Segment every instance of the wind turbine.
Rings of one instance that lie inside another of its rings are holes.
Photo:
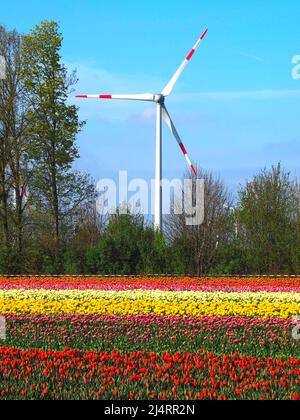
[[[186,67],[208,32],[208,29],[206,29],[196,43],[174,75],[161,93],[157,94],[146,93],[144,94],[124,94],[120,95],[112,94],[100,94],[77,95],[76,98],[85,99],[90,98],[108,100],[127,100],[153,102],[156,103],[157,110],[156,125],[156,164],[155,187],[155,204],[154,225],[157,230],[161,230],[162,226],[162,118],[163,118],[173,134],[181,149],[186,159],[189,166],[195,175],[197,177],[197,172],[190,159],[178,133],[165,105],[165,99],[171,94],[176,83]]]

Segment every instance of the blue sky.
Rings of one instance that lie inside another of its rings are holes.
[[[99,0],[63,0],[25,1],[11,0],[1,5],[0,22],[9,28],[16,28],[21,32],[26,32],[42,19],[59,21],[64,36],[63,59],[70,69],[77,68],[80,81],[75,93],[129,93],[150,91],[159,92],[166,84],[204,29],[209,28],[207,37],[180,79],[167,103],[170,113],[192,159],[222,177],[233,191],[260,168],[280,162],[294,174],[300,175],[300,138],[299,131],[300,81],[292,78],[292,57],[300,54],[300,3],[296,0],[281,2],[201,0],[171,1],[114,0],[110,2]],[[130,178],[136,177],[149,179],[154,176],[155,134],[155,117],[153,104],[97,101],[85,102],[73,100],[80,108],[80,116],[88,122],[78,139],[81,156],[77,167],[90,172],[96,179],[116,176],[119,170],[128,170]],[[185,160],[170,133],[164,129],[164,176],[168,178],[181,177],[186,168]]]

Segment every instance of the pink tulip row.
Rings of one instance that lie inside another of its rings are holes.
[[[215,329],[217,325],[232,327],[254,327],[263,325],[266,329],[271,328],[276,328],[280,327],[285,328],[290,328],[296,321],[292,319],[271,318],[267,319],[251,318],[234,316],[192,317],[186,317],[147,315],[126,315],[122,316],[108,315],[27,315],[23,315],[6,315],[5,318],[13,323],[16,323],[20,321],[31,323],[65,322],[67,321],[74,325],[78,323],[82,325],[99,322],[103,323],[118,324],[121,322],[125,322],[129,325],[142,324],[150,325],[148,324],[158,325],[162,327],[167,324],[178,324],[182,325],[183,324],[189,327],[196,327],[200,325],[206,327],[213,326]]]
[[[234,293],[259,292],[288,293],[300,293],[300,287],[291,287],[269,286],[188,286],[183,286],[179,284],[167,285],[137,283],[133,285],[123,284],[117,284],[113,285],[105,284],[89,284],[87,283],[83,284],[75,283],[71,285],[69,284],[55,284],[51,283],[35,284],[17,284],[11,283],[9,284],[1,285],[1,289],[6,290],[32,290],[30,289],[43,290],[100,290],[107,291],[114,290],[118,291],[139,290],[149,290],[172,291],[183,291],[206,292],[230,292]]]

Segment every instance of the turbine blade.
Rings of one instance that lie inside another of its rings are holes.
[[[77,95],[76,98],[83,99],[88,99],[92,98],[93,99],[114,100],[128,100],[147,101],[151,101],[151,102],[155,101],[155,95],[148,93],[144,93],[146,94],[126,94],[118,95],[104,94],[98,95],[100,94],[94,95]]]
[[[175,85],[177,81],[183,72],[188,63],[191,59],[198,48],[200,44],[205,37],[208,31],[208,29],[206,29],[197,42],[193,48],[187,56],[184,61],[174,75],[162,92],[163,97],[164,96],[169,96],[172,92]]]
[[[179,145],[186,159],[188,164],[195,175],[196,176],[197,176],[197,172],[189,157],[185,148],[177,131],[165,106],[163,106],[162,109],[163,117],[166,123],[170,129]]]

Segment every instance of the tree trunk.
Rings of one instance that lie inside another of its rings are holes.
[[[1,199],[2,217],[2,222],[4,238],[4,242],[6,250],[7,252],[10,248],[9,227],[8,218],[8,210],[7,195],[6,184],[5,173],[3,169],[2,168],[1,175]]]
[[[53,206],[54,231],[55,237],[55,257],[57,265],[58,270],[60,271],[61,269],[61,248],[60,235],[59,206],[59,202],[57,184],[57,177],[56,164],[54,160],[51,165],[51,183]]]

